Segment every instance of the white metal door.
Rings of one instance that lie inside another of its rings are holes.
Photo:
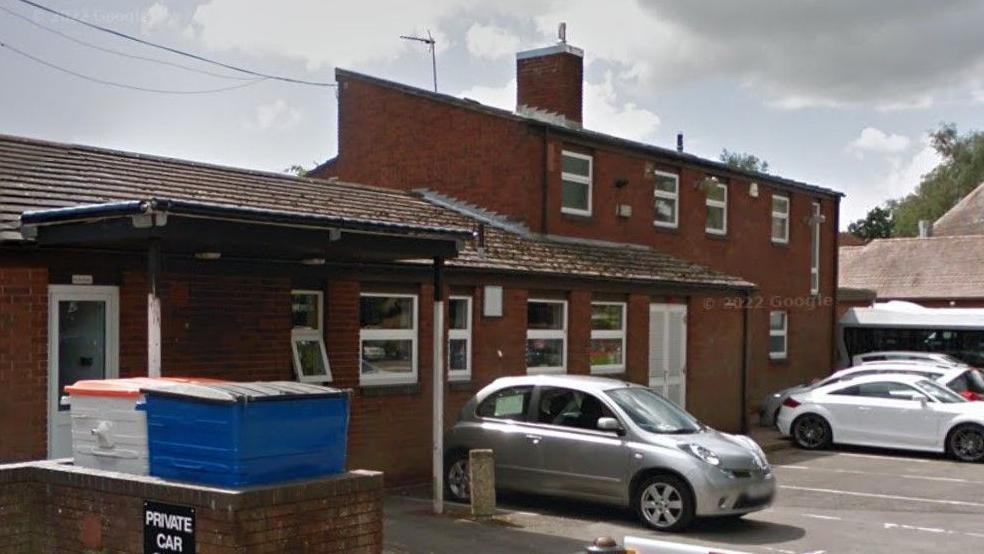
[[[686,331],[687,306],[682,304],[665,304],[651,303],[650,308],[649,349],[649,386],[680,406],[685,408],[686,398]]]
[[[68,408],[60,405],[60,399],[64,392],[64,387],[82,379],[114,378],[118,376],[118,287],[95,286],[51,285],[49,289],[48,398],[48,454],[50,458],[70,457],[72,452],[71,422]]]

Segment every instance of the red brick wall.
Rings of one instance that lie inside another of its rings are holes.
[[[561,114],[571,121],[582,122],[583,84],[583,57],[568,53],[557,53],[549,55],[517,60],[517,106],[528,106]]]
[[[47,406],[47,297],[48,273],[46,268],[36,265],[17,265],[12,261],[8,263],[0,262],[0,395],[0,460],[9,461],[28,460],[46,456]]]

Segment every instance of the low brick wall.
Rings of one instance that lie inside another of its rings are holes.
[[[321,479],[238,490],[215,488],[76,467],[64,461],[45,461],[22,464],[0,465],[0,553],[143,553],[144,501],[194,508],[196,552],[203,554],[213,553],[320,552],[377,553],[382,551],[383,502],[382,473],[359,470]]]

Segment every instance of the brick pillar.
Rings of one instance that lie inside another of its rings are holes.
[[[48,372],[47,368],[48,270],[42,267],[0,267],[0,461],[8,462],[34,459],[47,457],[47,402]]]
[[[628,297],[627,316],[626,378],[631,382],[648,385],[649,377],[649,306],[650,300],[649,295],[633,294]]]
[[[359,387],[359,333],[360,329],[359,306],[360,284],[354,281],[330,281],[326,287],[325,302],[325,341],[333,378],[333,385],[339,387]]]
[[[590,347],[591,325],[591,293],[582,289],[570,292],[568,304],[568,348],[567,370],[568,374],[590,374]]]

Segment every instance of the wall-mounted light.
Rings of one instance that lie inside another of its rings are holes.
[[[312,257],[310,258],[305,258],[301,260],[301,264],[309,266],[316,266],[325,265],[326,261],[325,258]]]
[[[210,261],[217,260],[221,258],[221,252],[205,251],[201,252],[195,252],[195,258],[202,260]]]
[[[753,198],[757,198],[759,195],[759,190],[758,183],[756,182],[751,182],[749,186],[749,196]]]

